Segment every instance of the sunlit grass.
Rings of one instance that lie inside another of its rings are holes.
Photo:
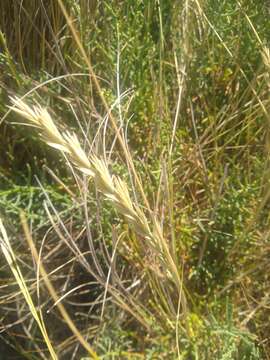
[[[30,2],[1,2],[0,7],[0,62],[4,70],[0,82],[0,111],[3,116],[0,122],[0,210],[8,230],[8,235],[1,224],[2,239],[12,238],[12,259],[16,260],[12,273],[20,289],[23,284],[26,302],[30,299],[34,307],[36,295],[40,303],[36,314],[25,310],[22,298],[17,299],[9,269],[3,268],[5,282],[12,285],[3,285],[2,305],[9,310],[2,316],[6,326],[35,341],[20,342],[32,357],[31,351],[44,351],[31,319],[38,325],[48,350],[51,338],[56,356],[80,359],[91,349],[106,359],[120,358],[239,359],[260,359],[269,356],[268,294],[269,160],[268,124],[269,118],[269,51],[266,46],[270,33],[267,14],[269,10],[265,2],[199,0],[142,2],[136,0],[75,2],[34,0]],[[21,207],[26,213],[29,229],[24,220],[24,232],[38,251],[34,270],[25,236],[21,237],[21,224],[18,220]],[[63,313],[53,312],[57,305],[64,306],[76,330],[65,335],[53,322],[60,319],[64,329],[71,329]],[[47,273],[57,296],[43,283]],[[49,311],[46,329],[39,311]],[[20,317],[23,308],[26,317],[14,326],[14,317]],[[16,225],[12,233],[8,224]]]

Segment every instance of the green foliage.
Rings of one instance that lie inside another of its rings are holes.
[[[194,272],[191,276],[195,276],[195,282],[199,285],[198,290],[203,293],[211,293],[215,287],[222,288],[231,277],[239,271],[238,264],[230,258],[231,253],[240,250],[242,256],[248,253],[253,241],[253,230],[249,225],[250,219],[254,211],[254,205],[259,194],[259,187],[257,183],[251,184],[241,185],[235,188],[233,186],[233,180],[227,179],[226,189],[209,213],[208,210],[203,217],[210,219],[204,224],[199,226],[200,230],[197,236],[198,241],[194,243],[194,254],[199,253],[202,248],[202,242],[205,242],[205,247],[201,255],[202,259],[200,265],[194,264]]]
[[[216,358],[221,360],[240,359],[253,360],[260,359],[260,353],[257,346],[255,344],[254,339],[251,334],[245,331],[242,331],[238,328],[234,326],[233,319],[233,313],[231,305],[227,301],[226,306],[226,315],[224,324],[219,324],[214,317],[212,321],[210,333],[213,337],[218,336],[220,340],[220,349],[217,353]]]

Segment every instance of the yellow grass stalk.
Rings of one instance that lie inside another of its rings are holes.
[[[57,360],[58,358],[55,352],[50,340],[42,317],[41,310],[37,311],[30,294],[23,276],[19,267],[16,260],[16,257],[13,251],[5,228],[0,217],[0,243],[2,251],[12,272],[21,291],[28,305],[30,311],[33,317],[37,323],[46,344],[51,357],[53,360]]]
[[[62,303],[60,302],[57,294],[52,284],[49,279],[48,275],[41,261],[40,261],[38,253],[35,246],[24,214],[23,211],[20,215],[26,239],[28,243],[31,250],[33,256],[36,262],[39,266],[40,272],[45,284],[59,311],[66,323],[75,336],[91,357],[91,358],[95,360],[99,360],[99,357],[84,338],[74,323],[71,319]]]

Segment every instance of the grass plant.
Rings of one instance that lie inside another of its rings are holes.
[[[5,260],[1,266],[0,298],[1,340],[24,358],[33,360],[42,358],[77,359],[173,359],[256,360],[270,358],[268,314],[269,310],[269,116],[269,5],[266,1],[244,0],[179,0],[166,1],[114,0],[68,1],[43,0],[23,1],[0,1],[0,218],[1,247]]]

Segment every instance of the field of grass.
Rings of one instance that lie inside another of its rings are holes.
[[[270,140],[269,136],[270,106],[270,27],[269,22],[270,2],[259,0],[8,0],[0,3],[0,359],[54,359],[65,360],[114,359],[251,360],[270,359],[270,217]]]

